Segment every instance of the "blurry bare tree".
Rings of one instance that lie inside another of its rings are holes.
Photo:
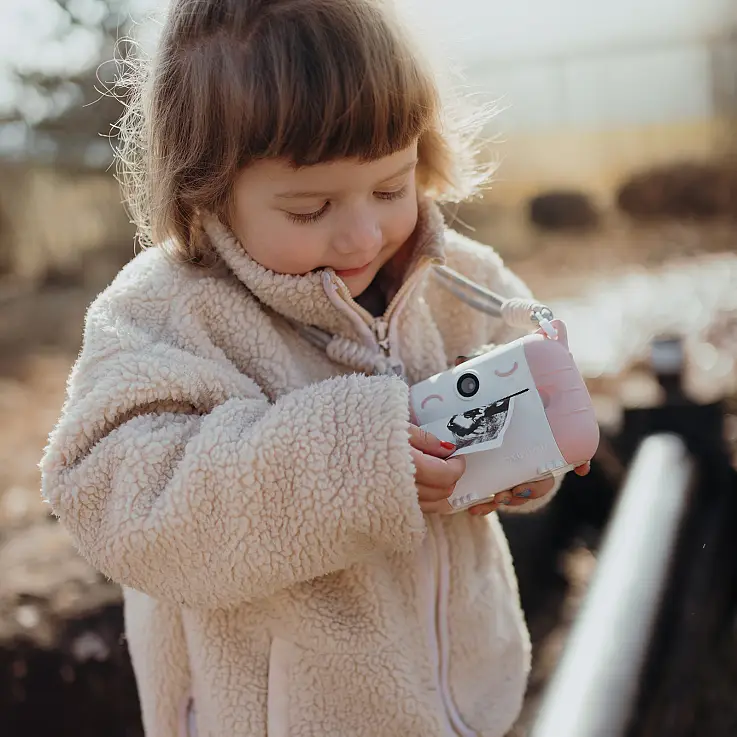
[[[107,166],[112,158],[110,143],[111,126],[122,113],[121,99],[112,94],[117,64],[130,49],[129,45],[120,41],[128,35],[132,24],[131,11],[134,0],[48,0],[49,8],[60,18],[54,39],[63,49],[82,44],[90,49],[83,62],[51,69],[40,62],[37,68],[27,65],[12,70],[19,93],[12,108],[0,114],[0,128],[14,128],[17,138],[22,137],[24,157],[68,167],[101,168]]]

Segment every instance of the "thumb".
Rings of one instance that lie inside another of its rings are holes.
[[[431,433],[411,423],[409,427],[410,435],[410,445],[414,448],[426,454],[442,458],[450,456],[456,449],[455,445],[446,441],[442,441]]]

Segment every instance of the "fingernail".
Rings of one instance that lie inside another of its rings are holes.
[[[507,497],[503,499],[498,502],[504,505],[508,505],[511,503],[511,499]]]
[[[451,450],[455,450],[456,446],[452,443],[445,441],[441,441],[440,444],[444,449]]]
[[[525,489],[525,490],[515,493],[515,496],[521,498],[529,498],[533,492],[529,489]]]

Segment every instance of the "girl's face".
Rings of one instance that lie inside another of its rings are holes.
[[[239,174],[234,186],[232,230],[252,259],[274,272],[288,274],[304,274],[320,268],[331,267],[345,283],[353,297],[357,297],[370,285],[377,273],[414,233],[418,217],[415,178],[418,147],[416,142],[408,148],[381,159],[365,163],[350,159],[296,169],[284,160],[263,160],[249,166]]]

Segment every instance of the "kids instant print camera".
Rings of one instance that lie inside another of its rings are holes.
[[[416,384],[411,389],[411,409],[416,423],[440,439],[456,444],[455,455],[466,454],[466,470],[449,500],[454,513],[492,499],[495,494],[526,482],[564,473],[592,458],[599,444],[599,430],[589,392],[569,350],[565,325],[558,319],[551,321],[555,338],[541,329]]]

